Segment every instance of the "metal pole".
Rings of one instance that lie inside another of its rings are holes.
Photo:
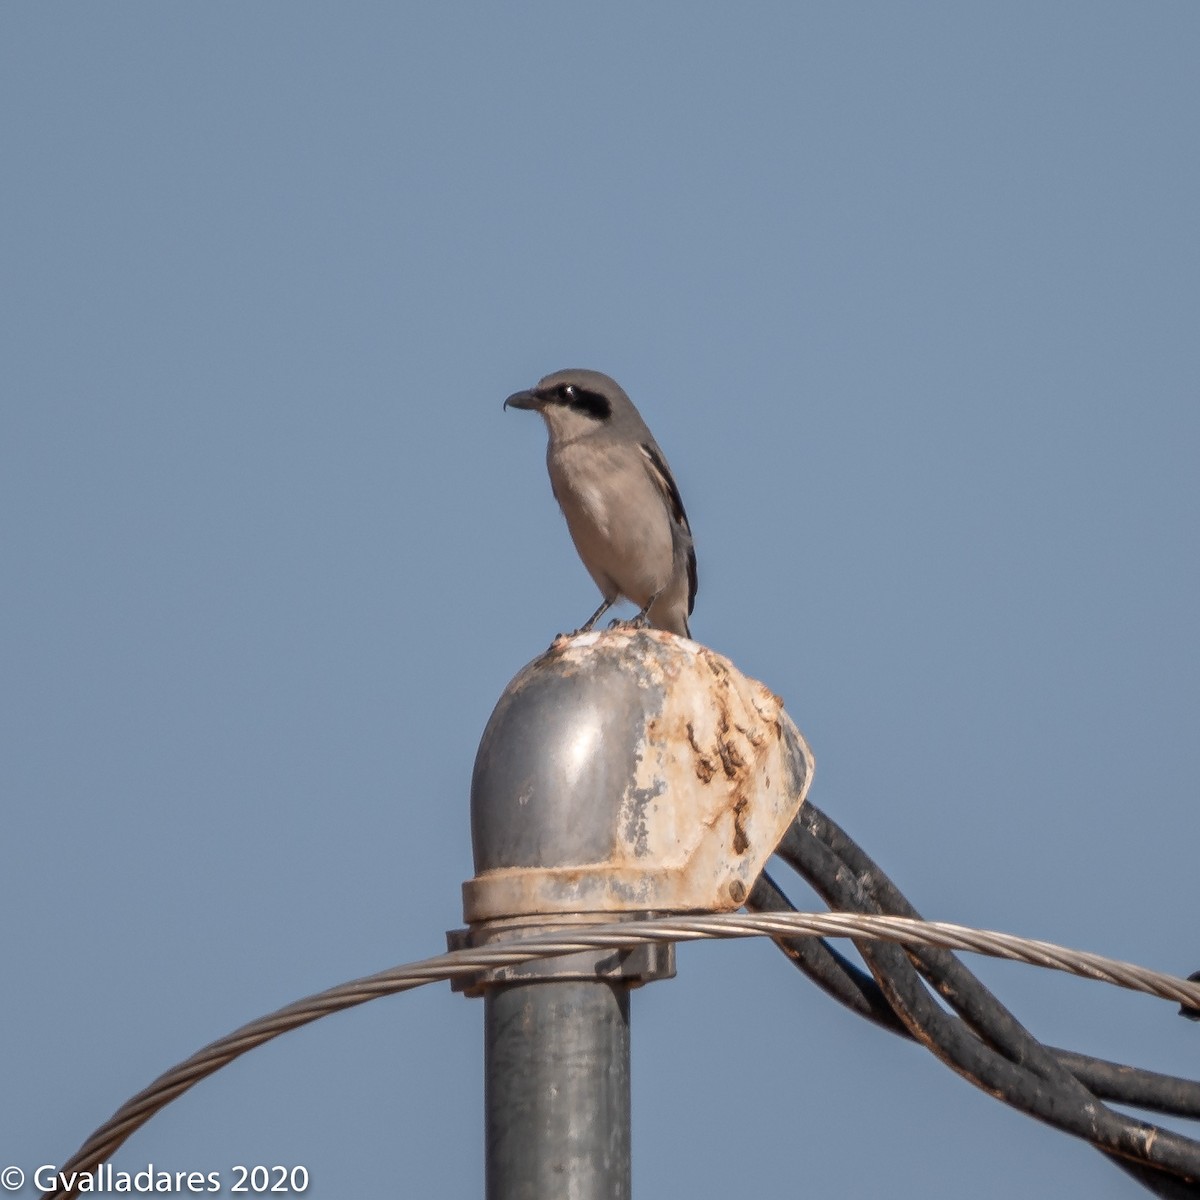
[[[629,1200],[631,1193],[629,987],[622,981],[548,980],[490,988],[485,999],[486,1193],[488,1200],[546,1200],[559,1196],[571,1200]]]
[[[812,771],[811,754],[773,692],[741,675],[728,660],[662,630],[619,630],[557,638],[548,651],[520,672],[499,699],[480,742],[470,790],[475,877],[463,884],[465,929],[448,932],[451,948],[512,943],[546,930],[623,920],[633,922],[664,912],[726,911],[741,905],[775,845],[799,809]],[[674,945],[649,943],[630,950],[590,949],[551,959],[489,968],[454,986],[485,1001],[486,1200],[627,1200],[631,1196],[629,992],[633,987],[674,976]]]

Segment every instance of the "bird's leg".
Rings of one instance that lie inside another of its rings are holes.
[[[635,629],[640,629],[647,628],[649,624],[648,612],[665,589],[661,589],[653,594],[635,616],[625,623],[629,627]]]
[[[599,607],[577,632],[578,633],[590,632],[596,623],[612,606],[615,601],[615,597],[612,599],[605,599]]]

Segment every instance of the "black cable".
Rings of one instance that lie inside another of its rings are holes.
[[[1013,1026],[1038,1047],[1046,1050],[1099,1098],[1184,1118],[1200,1119],[1200,1082],[1161,1074],[1052,1047],[1042,1047],[1014,1019]],[[835,822],[814,806],[807,806],[797,819],[847,864],[882,911],[894,915],[917,917],[917,911],[873,860]],[[976,993],[987,1005],[988,1021],[1010,1016],[991,993],[948,951],[921,951],[920,960],[928,964],[945,963],[966,991]]]
[[[1170,1178],[1135,1167],[1136,1160],[1155,1161],[1165,1157],[1160,1151],[1153,1160],[1145,1151],[1146,1141],[1126,1126],[1139,1124],[1112,1115],[1063,1071],[1055,1080],[1056,1064],[1025,1034],[1025,1045],[1020,1045],[1020,1027],[1005,1010],[991,1035],[1013,1052],[1025,1051],[1025,1062],[1014,1062],[980,1040],[963,1022],[944,1012],[931,997],[902,949],[856,943],[898,1014],[918,1041],[970,1082],[1021,1111],[1100,1146],[1109,1153],[1128,1157],[1140,1181],[1160,1195],[1200,1195],[1170,1187]],[[812,835],[812,824],[797,822],[776,851],[793,866],[835,907],[861,911],[878,911],[881,906],[868,896],[856,874],[829,847]],[[955,980],[959,985],[946,999],[965,1007],[962,980]],[[971,996],[974,1023],[981,1025],[978,996]],[[1177,1174],[1187,1173],[1172,1162]]]
[[[1059,1063],[1100,1099],[1172,1116],[1196,1120],[1200,1118],[1200,1083],[1077,1053],[1054,1047],[1046,1047]]]
[[[1032,1070],[1041,1079],[1076,1092],[1075,1102],[1084,1108],[1085,1121],[1070,1129],[1107,1152],[1127,1154],[1132,1143],[1135,1160],[1170,1167],[1179,1179],[1189,1181],[1182,1190],[1157,1171],[1146,1172],[1143,1167],[1115,1159],[1144,1185],[1162,1195],[1193,1195],[1200,1146],[1176,1134],[1167,1154],[1158,1154],[1151,1144],[1159,1140],[1161,1130],[1095,1104],[1093,1095],[1075,1081],[1065,1078],[1058,1063],[954,956],[945,951],[919,952],[910,955],[920,970],[978,1034],[1009,1059]],[[916,915],[916,910],[864,851],[830,819],[815,808],[802,821],[840,856],[880,908],[897,915]],[[1020,1089],[1005,1099],[1020,1101],[1028,1089]],[[1087,1117],[1096,1121],[1096,1136],[1089,1136]],[[1143,1143],[1152,1149],[1144,1156],[1138,1151]],[[1177,1081],[1185,1088],[1188,1081]]]
[[[824,939],[815,937],[780,937],[773,940],[790,960],[826,993],[856,1014],[897,1035],[911,1040],[912,1036],[893,1010],[873,977],[856,966]],[[798,911],[765,870],[758,878],[746,902],[747,910],[764,913]]]
[[[1055,1060],[1099,1099],[1176,1117],[1200,1120],[1200,1082],[1183,1079],[1050,1046],[1045,1047]],[[813,937],[775,938],[781,950],[815,984],[855,1014],[906,1040],[916,1040],[896,1015],[873,977],[853,964],[824,939]],[[764,872],[756,883],[745,905],[749,910],[763,913],[797,911],[769,874]]]
[[[996,999],[948,951],[911,950],[865,942],[856,945],[875,976],[881,992],[911,1035],[969,1081],[1032,1116],[1094,1144],[1153,1192],[1165,1196],[1200,1196],[1200,1144],[1107,1109],[1003,1008]],[[915,911],[875,864],[823,814],[807,803],[777,851],[836,909],[916,916]],[[879,1024],[876,999],[843,966],[824,956],[816,964],[827,989],[857,995],[856,1012],[864,1005],[872,1009]],[[958,1019],[937,1006],[914,969],[914,963],[962,1018]]]

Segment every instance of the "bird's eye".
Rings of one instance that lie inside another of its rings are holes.
[[[573,402],[576,398],[576,391],[573,385],[562,385],[559,390],[561,398],[568,402]]]

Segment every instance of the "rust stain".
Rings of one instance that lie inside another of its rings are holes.
[[[755,749],[760,749],[767,740],[767,736],[761,728],[757,726],[748,728],[739,724],[735,724],[734,728],[747,739]]]
[[[750,840],[747,827],[750,816],[750,800],[747,793],[752,784],[752,766],[747,760],[744,750],[760,751],[762,738],[756,743],[743,728],[732,721],[728,707],[724,697],[718,717],[717,749],[725,776],[731,783],[729,811],[732,817],[733,834],[731,848],[735,855],[742,856],[750,849]],[[738,733],[745,740],[739,745]]]
[[[727,778],[733,779],[746,768],[746,763],[735,743],[723,739],[718,746],[718,752],[720,756],[723,768]]]
[[[729,672],[723,663],[713,655],[707,653],[702,655],[703,661],[713,676],[724,683],[728,680]]]
[[[705,784],[709,783],[716,773],[716,765],[709,756],[705,754],[698,743],[695,732],[694,725],[689,720],[685,727],[688,741],[696,757],[695,769],[697,777]]]
[[[718,739],[717,748],[726,777],[732,780],[741,772],[745,770],[747,764],[735,742],[730,739],[731,724],[728,712],[723,705],[718,722]]]
[[[749,805],[748,799],[744,796],[740,796],[733,806],[733,811],[734,834],[732,846],[735,854],[741,855],[745,853],[750,844],[743,822],[745,812]]]

